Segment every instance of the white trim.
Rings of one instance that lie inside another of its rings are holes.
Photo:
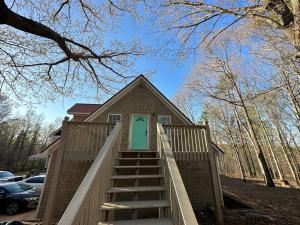
[[[133,83],[132,84],[132,85],[127,86],[127,88],[122,89],[119,93],[111,98],[100,107],[99,109],[92,113],[82,121],[89,122],[91,122],[97,118],[100,115],[104,112],[112,105],[128,93],[137,86],[138,82],[136,82],[140,79],[137,79],[137,81]]]
[[[76,112],[73,113],[72,111],[72,113],[68,113],[68,114],[73,115],[87,115],[92,113],[90,113]]]
[[[168,99],[156,90],[153,87],[149,82],[148,80],[146,83],[145,81],[145,86],[147,86],[152,93],[163,103],[180,119],[185,123],[189,124],[190,125],[194,125],[191,121],[186,118],[182,112],[178,109],[171,103],[168,100]]]
[[[135,114],[131,114],[130,118],[130,122],[129,137],[128,146],[128,150],[132,150],[133,152],[132,147],[132,128],[133,116],[146,116],[147,118],[147,146],[146,150],[150,150],[150,121],[151,118],[149,114],[145,114],[133,113]]]
[[[91,122],[104,112],[112,105],[132,90],[137,86],[141,84],[141,82],[146,87],[164,104],[183,122],[186,124],[193,125],[193,123],[184,116],[185,115],[171,103],[167,100],[165,96],[164,96],[155,89],[150,83],[147,79],[142,76],[140,76],[132,83],[126,87],[124,88],[117,94],[111,98],[106,102],[97,110],[92,113],[82,121],[87,122]]]
[[[121,122],[122,120],[122,114],[118,113],[108,113],[107,117],[107,121],[109,124],[109,116],[111,115],[116,116],[120,116],[120,121],[115,121],[117,122]]]
[[[60,140],[60,138],[50,144],[42,151],[39,153],[42,153],[46,151],[48,152],[48,155],[52,154],[52,152],[59,148]]]
[[[159,120],[161,117],[166,117],[170,118],[170,124],[169,125],[173,124],[172,123],[171,116],[167,115],[158,115],[158,123],[160,123]]]

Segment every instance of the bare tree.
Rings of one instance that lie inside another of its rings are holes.
[[[247,93],[249,90],[244,82],[245,76],[236,67],[238,59],[228,54],[227,47],[229,47],[225,44],[224,55],[216,49],[213,49],[207,56],[207,63],[205,66],[201,65],[195,73],[194,81],[192,79],[190,88],[195,92],[202,93],[208,97],[216,99],[238,107],[242,110],[245,120],[244,128],[254,147],[261,171],[265,178],[267,186],[274,187],[274,183],[272,179],[271,173],[267,163],[263,148],[259,140],[259,137],[255,129],[254,121],[251,117],[250,112],[249,102],[247,102]]]
[[[261,1],[257,0],[253,1],[249,0],[245,1],[236,0],[232,1],[220,1],[216,0],[210,1],[169,0],[162,0],[158,5],[156,0],[152,7],[159,5],[157,8],[158,14],[161,18],[161,22],[166,31],[171,32],[173,36],[177,36],[181,40],[180,51],[187,50],[185,54],[189,54],[189,50],[195,50],[204,43],[209,46],[220,34],[225,33],[229,28],[234,27],[244,33],[251,33],[254,29],[259,28],[271,30],[275,37],[279,31],[296,49],[300,50],[300,36],[299,32],[300,22],[299,16],[300,12],[299,7],[299,1],[295,0],[290,1],[286,0],[273,0]],[[246,23],[247,29],[241,29]]]
[[[127,79],[136,75],[132,67],[136,56],[142,55],[142,50],[137,40],[127,44],[115,39],[107,40],[106,31],[111,29],[113,24],[117,24],[117,20],[122,13],[134,11],[125,1],[120,1],[118,6],[112,1],[85,1],[81,0],[71,1],[38,1],[34,0],[28,1],[8,1],[0,0],[0,24],[2,28],[0,32],[0,82],[2,90],[9,91],[22,99],[26,96],[37,96],[41,98],[54,98],[59,94],[69,95],[74,93],[74,89],[85,86],[96,88],[95,94],[103,93],[112,93],[115,89],[115,85]]]
[[[196,115],[200,113],[198,112],[197,111],[197,107],[199,111],[199,108],[194,103],[192,93],[189,91],[183,88],[179,91],[178,91],[172,100],[190,119],[195,123],[199,122],[199,115]]]

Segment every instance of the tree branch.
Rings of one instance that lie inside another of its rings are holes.
[[[8,25],[15,28],[16,29],[35,35],[46,38],[52,40],[57,43],[59,47],[63,50],[66,55],[74,60],[78,60],[78,55],[71,52],[66,43],[63,37],[55,31],[48,27],[40,23],[17,14],[8,8],[4,1],[5,0],[0,0],[0,24],[3,24]]]

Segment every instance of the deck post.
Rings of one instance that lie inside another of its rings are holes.
[[[216,219],[216,223],[219,225],[223,225],[224,223],[223,219],[222,206],[222,196],[221,198],[222,193],[221,189],[221,185],[217,168],[216,162],[215,155],[212,148],[210,133],[210,129],[207,121],[205,121],[206,139],[206,143],[208,150],[209,160],[208,160],[210,168],[210,171],[212,183],[213,192],[215,204]]]
[[[47,203],[44,215],[42,220],[43,224],[44,225],[50,225],[51,223],[52,216],[55,203],[55,199],[57,192],[57,188],[59,181],[63,159],[66,144],[68,125],[68,117],[65,117],[65,118],[62,123],[62,134],[60,146],[57,151],[58,151],[57,159],[55,163],[53,176],[50,189]]]

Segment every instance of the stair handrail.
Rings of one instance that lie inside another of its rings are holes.
[[[113,164],[120,148],[122,123],[117,123],[110,134],[107,138],[105,142],[76,192],[73,197],[63,215],[59,221],[57,225],[76,225],[83,224],[96,225],[100,220],[100,207],[104,202],[106,198],[106,191],[109,186],[110,182],[109,183],[112,172]]]
[[[172,151],[166,134],[161,123],[157,123],[157,145],[160,156],[164,165],[164,173],[166,182],[167,194],[171,207],[171,215],[172,221],[174,225],[198,225],[198,223],[186,190],[178,168]]]

